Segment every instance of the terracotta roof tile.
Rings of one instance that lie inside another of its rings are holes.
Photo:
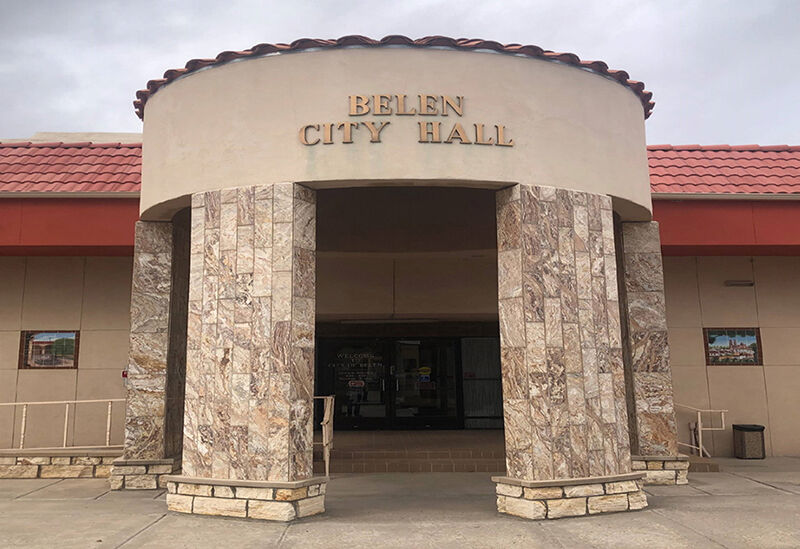
[[[222,64],[232,60],[278,53],[298,52],[311,49],[328,49],[350,47],[371,47],[394,46],[451,48],[461,50],[485,50],[569,64],[613,79],[634,92],[642,103],[645,118],[649,118],[655,104],[652,100],[652,93],[646,90],[642,82],[631,80],[627,72],[620,70],[612,70],[602,61],[581,60],[576,54],[555,52],[532,45],[506,44],[486,40],[461,38],[457,39],[441,36],[432,36],[414,39],[399,35],[391,35],[378,40],[358,35],[352,35],[334,39],[299,39],[289,44],[281,43],[273,44],[263,43],[241,51],[224,51],[212,59],[193,59],[187,62],[184,68],[166,70],[162,78],[148,81],[145,89],[136,92],[137,99],[133,102],[137,116],[143,119],[146,101],[163,86],[184,75],[209,66]]]
[[[653,193],[732,194],[800,194],[800,146],[776,145],[772,146],[744,145],[739,146],[721,145],[702,146],[698,145],[654,145],[648,147],[651,186]]]
[[[722,194],[761,194],[800,195],[800,146],[783,145],[763,147],[752,145],[742,146],[656,145],[648,147],[651,186],[653,193]],[[106,193],[139,192],[141,176],[141,144],[99,143],[41,143],[18,142],[14,143],[0,143],[0,192],[99,192]]]
[[[140,191],[141,169],[141,144],[99,143],[44,143],[15,142],[0,144],[0,192],[136,192]]]

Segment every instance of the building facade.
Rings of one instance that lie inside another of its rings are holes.
[[[691,443],[689,409],[728,409],[732,421],[767,424],[769,454],[796,453],[787,397],[796,378],[791,332],[800,330],[798,290],[789,283],[798,273],[796,203],[786,199],[799,190],[800,151],[791,147],[645,147],[644,120],[652,112],[651,94],[621,71],[537,48],[467,40],[346,37],[337,41],[297,41],[191,61],[139,92],[135,107],[145,123],[141,143],[1,143],[6,189],[0,205],[8,214],[0,263],[9,280],[2,303],[2,368],[13,390],[0,401],[126,397],[107,422],[124,452],[107,472],[118,489],[167,487],[170,510],[286,521],[323,512],[327,478],[313,471],[314,395],[335,395],[335,429],[504,429],[506,472],[496,478],[498,511],[534,519],[640,509],[647,505],[642,482],[686,483],[688,462],[677,443]],[[92,446],[78,415],[105,414],[79,403],[63,433],[76,446]],[[19,407],[10,407],[0,436],[20,447]],[[704,445],[718,455],[731,453],[729,430]],[[23,420],[46,425],[59,415],[51,410]],[[53,396],[33,396],[46,375]],[[737,395],[755,387],[762,392],[743,405]],[[40,427],[36,444],[47,445],[48,429]]]

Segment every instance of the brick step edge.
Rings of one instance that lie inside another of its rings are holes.
[[[690,462],[688,471],[691,473],[721,472],[720,464],[713,462],[704,463],[702,462]]]
[[[370,460],[419,459],[423,460],[440,459],[455,460],[464,459],[468,460],[493,459],[505,459],[505,453],[501,451],[482,451],[472,452],[466,451],[462,452],[454,451],[450,452],[434,451],[413,451],[409,452],[387,451],[339,451],[333,450],[331,454],[331,459],[340,459],[366,461]],[[315,460],[321,460],[323,455],[320,451],[315,450],[313,455]]]
[[[487,473],[503,473],[505,469],[505,460],[371,460],[367,461],[359,460],[342,460],[336,461],[332,460],[330,466],[330,473],[370,473],[393,472],[464,472]],[[314,471],[320,473],[324,472],[324,463],[320,461],[314,461]]]

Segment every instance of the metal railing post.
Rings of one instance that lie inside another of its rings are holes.
[[[62,447],[66,448],[67,446],[68,427],[69,411],[69,403],[66,403],[65,406],[64,431],[63,429],[63,442]]]
[[[21,450],[24,446],[24,442],[26,429],[27,415],[27,409],[28,405],[24,403],[23,408],[21,423],[21,431],[19,447]]]
[[[334,403],[334,395],[328,396],[316,396],[312,398],[315,400],[321,400],[323,403],[323,417],[320,424],[322,428],[322,441],[321,443],[326,476],[330,475],[330,461],[331,451],[333,447],[333,425]]]
[[[703,457],[703,437],[702,416],[702,412],[697,410],[697,419],[698,441],[698,453],[700,457]]]
[[[704,448],[703,439],[703,431],[724,431],[726,427],[725,415],[729,410],[709,409],[701,409],[681,404],[675,403],[675,407],[689,411],[696,414],[697,420],[696,424],[689,423],[690,432],[694,434],[694,439],[689,444],[678,441],[678,445],[690,448],[692,451],[697,450],[697,454],[701,457],[711,457],[710,452]],[[704,413],[712,414],[710,421],[711,426],[706,428],[703,424],[702,415]],[[714,418],[713,414],[719,414],[721,419],[721,427],[714,427]]]
[[[106,436],[106,446],[110,446],[111,427],[112,413],[112,401],[108,401],[107,408]]]

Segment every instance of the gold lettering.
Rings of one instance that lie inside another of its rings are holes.
[[[381,95],[373,95],[373,111],[375,115],[392,115],[392,110],[389,104],[391,99],[391,95],[379,94]]]
[[[445,143],[452,143],[454,139],[458,139],[461,144],[471,144],[471,141],[467,137],[466,133],[460,123],[456,123],[450,133],[448,137],[445,141]]]
[[[314,124],[312,125],[306,125],[302,127],[299,132],[299,137],[302,144],[307,145],[314,145],[319,142],[319,138],[312,142],[309,142],[308,139],[307,132],[309,128],[313,128],[315,130],[319,131],[319,125]]]
[[[456,100],[449,96],[442,96],[442,116],[448,116],[448,106],[454,110],[458,116],[463,116],[463,96],[456,96]]]
[[[353,143],[352,138],[352,131],[355,127],[356,130],[360,124],[356,122],[342,122],[337,125],[337,128],[342,130],[343,136],[342,143],[349,144]]]
[[[381,143],[380,134],[386,126],[390,124],[390,122],[381,122],[380,128],[376,128],[373,122],[362,122],[361,124],[366,127],[369,131],[371,136],[371,143]]]
[[[440,130],[441,122],[418,122],[420,133],[419,143],[440,143]]]
[[[406,109],[406,94],[396,95],[397,101],[397,106],[396,115],[413,115],[417,114],[416,108],[412,108],[408,112]]]
[[[323,144],[333,144],[332,135],[333,123],[325,123],[321,126],[323,126]]]
[[[418,94],[419,102],[419,115],[424,116],[430,116],[439,114],[438,111],[436,101],[437,103],[437,96],[428,94]],[[432,104],[429,102],[433,100]]]
[[[370,112],[369,101],[369,97],[362,95],[349,95],[350,109],[349,116],[360,116],[368,114]]]
[[[475,144],[484,145],[493,145],[494,143],[493,138],[489,137],[488,140],[484,140],[484,124],[474,124],[476,137],[475,140]]]
[[[512,138],[506,141],[504,135],[505,127],[501,125],[496,125],[497,141],[496,145],[501,146],[514,147],[514,142]]]
[[[451,96],[447,95],[417,94],[419,106],[409,107],[409,94],[384,94],[362,95],[348,95],[350,116],[363,116],[371,113],[377,116],[386,116],[394,114],[402,116],[448,116],[452,113],[463,118],[465,97],[460,95]],[[494,124],[495,136],[487,135],[486,126],[491,124],[473,123],[474,135],[470,135],[465,129],[466,124],[458,122],[453,124],[445,140],[442,131],[442,122],[437,121],[419,122],[419,143],[451,143],[487,145],[514,147],[516,142],[506,135],[507,130],[504,125]],[[359,122],[335,122],[303,125],[299,131],[299,140],[303,145],[312,146],[320,143],[325,145],[337,143],[352,144],[354,140],[354,131],[362,127],[369,131],[370,143],[382,143],[382,131],[392,122],[374,120]],[[340,141],[335,141],[334,130],[342,131]]]

